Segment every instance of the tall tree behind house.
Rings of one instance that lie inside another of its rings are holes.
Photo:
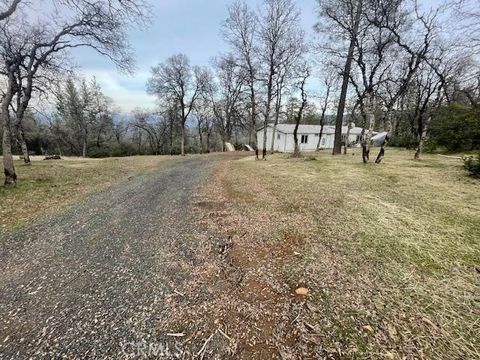
[[[264,0],[260,18],[259,41],[261,50],[260,55],[264,66],[261,76],[265,89],[264,119],[263,130],[263,149],[262,158],[266,160],[267,148],[267,128],[271,119],[272,111],[272,106],[275,96],[275,85],[276,77],[288,52],[299,44],[303,44],[303,32],[300,25],[300,14],[292,0]]]

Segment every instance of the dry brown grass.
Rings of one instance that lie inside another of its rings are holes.
[[[289,158],[284,155],[273,155],[265,162],[249,158],[235,162],[218,174],[205,195],[212,204],[226,204],[219,213],[211,212],[205,221],[212,230],[232,236],[233,242],[228,259],[230,272],[224,276],[234,283],[233,288],[222,289],[212,314],[226,314],[226,304],[248,322],[221,316],[217,320],[233,329],[237,354],[242,358],[266,358],[265,348],[274,357],[280,355],[285,358],[339,358],[376,359],[380,358],[463,359],[480,358],[479,290],[480,240],[480,182],[466,176],[459,160],[426,154],[421,161],[412,161],[412,152],[389,149],[383,165],[362,164],[359,154],[333,157],[326,153],[318,153],[316,162]],[[306,299],[295,301],[290,292],[298,286],[304,286],[312,290]],[[266,294],[264,299],[254,293]]]
[[[109,185],[135,175],[152,171],[168,160],[173,160],[168,156],[137,156],[125,158],[89,159],[74,157],[65,157],[61,160],[55,160],[43,161],[43,157],[35,156],[32,160],[32,164],[28,166],[18,159],[15,163],[18,177],[18,184],[16,188],[10,189],[0,188],[0,231],[4,230],[43,214],[57,210],[76,201],[85,195]],[[3,184],[3,178],[0,179]]]

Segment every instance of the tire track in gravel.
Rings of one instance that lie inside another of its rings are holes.
[[[143,341],[160,344],[165,338],[156,325],[160,316],[164,298],[189,278],[189,273],[174,265],[178,260],[194,262],[197,245],[194,234],[198,231],[190,204],[196,191],[219,162],[231,159],[240,155],[214,154],[205,156],[195,156],[177,160],[152,174],[138,176],[93,195],[63,212],[8,234],[0,242],[0,359],[47,358],[123,358],[122,344]]]

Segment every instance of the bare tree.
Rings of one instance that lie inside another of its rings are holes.
[[[323,134],[324,130],[326,113],[332,101],[331,97],[336,80],[336,75],[333,69],[329,69],[326,73],[323,79],[324,93],[321,100],[320,117],[320,126],[319,137],[316,150],[319,151],[321,146],[321,141]]]
[[[115,120],[112,130],[117,144],[119,145],[121,144],[124,137],[127,132],[128,128],[126,123],[125,120],[121,119],[116,121]]]
[[[346,155],[350,146],[350,133],[355,124],[354,119],[357,113],[357,109],[360,104],[358,100],[357,100],[351,109],[348,119],[347,126],[347,132],[344,139],[344,149],[343,154]]]
[[[256,14],[248,8],[245,2],[237,0],[228,9],[229,15],[223,26],[224,37],[231,45],[240,65],[244,68],[247,75],[247,85],[249,93],[250,138],[253,139],[253,146],[255,150],[257,160],[258,158],[257,129],[257,117],[258,113],[257,108],[257,74],[259,65],[258,58],[258,46],[256,43],[256,34],[258,26],[258,18]]]
[[[336,36],[335,42],[340,38],[347,38],[349,42],[345,63],[342,73],[342,86],[337,110],[334,142],[333,155],[341,154],[342,134],[342,129],[344,113],[354,53],[361,22],[361,17],[364,5],[364,0],[317,0],[319,7],[321,17],[327,20],[327,26],[325,27],[321,24],[317,24],[316,29],[320,32],[327,34],[326,41],[330,41]]]
[[[367,24],[359,30],[354,43],[354,50],[353,60],[356,68],[350,73],[349,77],[357,95],[361,111],[364,117],[367,129],[362,142],[362,158],[364,163],[367,163],[369,159],[371,138],[372,138],[376,120],[376,114],[378,105],[377,92],[378,88],[387,78],[393,56],[391,51],[394,43],[393,38],[384,28]]]
[[[418,141],[418,145],[415,152],[414,159],[418,160],[420,157],[423,151],[425,143],[428,139],[429,125],[433,114],[442,102],[442,82],[431,68],[426,68],[423,72],[416,77],[416,100],[414,118],[416,120],[418,128],[417,131]]]
[[[151,73],[151,77],[148,82],[147,87],[148,92],[157,96],[164,102],[174,102],[179,107],[181,126],[181,156],[185,155],[186,124],[187,120],[199,99],[207,90],[210,79],[207,71],[198,67],[192,67],[187,56],[183,54],[177,54],[168,58],[164,64],[160,64],[152,68]]]
[[[14,13],[21,1],[22,0],[13,0],[8,2],[2,1],[4,2],[4,6],[1,7],[0,14],[0,21],[7,19],[10,16]]]
[[[299,65],[296,71],[299,78],[298,82],[295,86],[300,92],[301,101],[295,116],[295,126],[293,134],[294,138],[294,157],[299,157],[301,153],[298,141],[298,130],[300,123],[303,118],[304,111],[307,105],[308,101],[308,95],[306,89],[306,85],[307,81],[311,74],[311,70],[306,62]]]
[[[388,134],[381,146],[381,148],[375,162],[380,163],[385,155],[385,148],[392,133],[392,113],[399,100],[406,92],[414,76],[421,66],[428,61],[432,46],[432,42],[437,35],[438,27],[436,23],[437,17],[442,8],[438,8],[426,14],[421,14],[415,2],[413,11],[408,12],[407,10],[400,7],[401,1],[392,8],[381,6],[373,7],[372,12],[367,20],[376,27],[388,30],[394,41],[397,47],[396,55],[389,76],[381,86],[385,88],[384,107],[385,107],[384,116],[385,120],[384,125],[384,129]],[[379,92],[383,92],[381,88]]]
[[[406,91],[415,73],[426,60],[437,29],[435,22],[441,8],[422,15],[416,1],[400,0],[386,2],[381,0],[319,0],[320,14],[327,24],[317,24],[317,30],[324,34],[328,33],[327,39],[349,39],[346,63],[342,71],[343,82],[337,114],[335,141],[333,153],[338,155],[341,151],[341,129],[349,81],[358,99],[357,106],[367,128],[362,141],[364,163],[369,160],[370,140],[377,125],[376,115],[380,110],[384,110],[384,127],[388,134],[376,160],[377,164],[382,161],[391,132],[393,111],[399,100]],[[331,58],[342,56],[342,47],[323,44]]]
[[[477,0],[456,0],[454,3],[454,13],[455,17],[453,19],[455,22],[454,30],[459,35],[454,39],[458,47],[464,51],[470,51],[478,55],[480,52],[480,8]]]
[[[199,153],[206,153],[210,152],[211,148],[211,138],[214,131],[216,127],[218,119],[216,117],[213,110],[211,99],[207,96],[197,104],[195,111],[195,116],[197,120],[197,128],[199,140]]]
[[[464,57],[456,51],[455,47],[438,47],[428,58],[425,64],[422,65],[419,72],[415,77],[410,88],[414,95],[414,106],[413,121],[417,123],[416,135],[418,139],[418,145],[414,157],[415,159],[419,159],[423,151],[424,145],[428,139],[429,131],[429,125],[432,117],[442,104],[449,104],[454,98],[455,89],[457,81],[462,78],[462,74],[464,70]]]
[[[37,102],[41,100],[45,100],[57,91],[57,84],[64,80],[71,71],[64,67],[62,62],[52,63],[48,66],[44,66],[37,71],[34,75],[29,74],[20,66],[15,76],[16,82],[15,86],[17,90],[15,96],[15,100],[10,103],[11,113],[14,119],[12,125],[13,129],[12,134],[16,133],[18,142],[20,145],[22,152],[24,163],[30,165],[30,160],[29,151],[25,137],[25,132],[23,123],[25,115],[29,108],[29,104],[34,92]]]
[[[299,12],[296,8],[293,0],[264,0],[264,6],[260,22],[259,41],[261,45],[261,53],[262,61],[265,67],[263,77],[263,81],[266,87],[266,95],[264,112],[263,141],[263,149],[262,158],[266,160],[267,148],[267,128],[270,121],[272,107],[272,103],[275,97],[275,79],[281,68],[288,52],[299,43],[303,43],[303,33],[300,29]]]
[[[11,186],[16,184],[16,175],[12,155],[12,125],[10,119],[9,106],[15,94],[20,90],[22,91],[16,116],[17,120],[21,122],[32,96],[35,86],[37,74],[43,69],[50,69],[59,65],[69,49],[80,47],[89,47],[106,56],[121,68],[127,70],[132,68],[132,56],[125,34],[127,23],[142,21],[144,8],[141,0],[135,1],[106,0],[93,2],[84,0],[74,1],[66,0],[56,3],[55,11],[63,17],[52,23],[53,14],[48,14],[42,19],[29,24],[27,16],[17,9],[0,27],[0,47],[2,62],[2,72],[6,80],[6,88],[0,111],[0,115],[4,129],[2,145],[5,177],[5,186]],[[19,77],[24,80],[21,90],[19,87],[17,73],[24,74]]]
[[[230,54],[226,54],[215,61],[215,71],[217,82],[215,87],[216,91],[212,91],[210,95],[212,107],[216,120],[216,125],[222,134],[223,142],[230,142],[234,128],[239,125],[238,123],[241,119],[241,112],[240,107],[242,104],[244,87],[248,79],[248,74],[243,67],[238,65],[234,56]]]
[[[303,32],[296,34],[297,41],[290,43],[290,47],[284,53],[275,77],[275,106],[274,110],[275,114],[273,127],[273,131],[271,145],[271,151],[273,153],[276,136],[276,131],[282,106],[283,95],[293,77],[292,70],[304,54],[306,51],[306,46],[304,43],[304,36]]]
[[[134,112],[134,121],[130,124],[137,128],[145,133],[151,149],[153,154],[158,155],[164,153],[163,144],[164,146],[164,137],[167,130],[167,125],[162,117],[144,110],[136,109]]]

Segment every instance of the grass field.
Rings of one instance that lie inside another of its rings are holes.
[[[425,154],[421,161],[413,161],[413,152],[389,148],[382,164],[363,164],[358,150],[352,150],[350,155],[333,157],[325,151],[299,160],[278,154],[269,156],[267,161],[256,161],[251,157],[221,164],[194,200],[199,220],[199,246],[190,262],[174,261],[176,266],[188,268],[193,277],[184,284],[174,284],[179,296],[168,300],[172,310],[164,330],[191,334],[188,340],[203,344],[213,333],[217,334],[207,346],[225,358],[269,359],[480,359],[480,180],[466,176],[459,158]],[[104,160],[69,158],[59,161],[41,161],[36,158],[30,167],[17,162],[19,185],[16,189],[0,190],[0,225],[5,229],[65,206],[93,191],[126,178],[150,171],[173,159],[169,157],[133,157]],[[295,293],[298,288],[308,289],[307,295]]]
[[[233,210],[216,221],[217,227],[233,236],[234,242],[232,253],[248,277],[248,271],[255,273],[256,285],[246,282],[238,293],[258,292],[277,294],[261,306],[249,301],[249,314],[259,314],[254,323],[276,320],[275,329],[295,327],[282,333],[269,332],[269,336],[278,339],[269,349],[288,359],[288,348],[296,358],[399,359],[479,359],[480,352],[480,181],[466,176],[460,160],[436,155],[424,155],[421,161],[413,161],[413,152],[389,149],[382,165],[363,164],[358,150],[350,155],[334,157],[327,153],[315,154],[316,160],[290,158],[286,155],[272,155],[265,161],[256,161],[250,158],[237,161],[218,175],[218,182],[223,188],[223,199]],[[296,289],[299,285],[311,291],[300,305],[287,296],[281,297],[286,289]],[[220,199],[211,187],[209,196],[212,204]],[[263,342],[260,331],[255,338]],[[294,338],[296,346],[288,345]],[[252,344],[253,354],[259,354]],[[255,260],[256,264],[241,259]]]
[[[33,156],[31,165],[25,165],[21,160],[16,160],[15,164],[18,178],[17,188],[7,189],[0,187],[0,231],[32,219],[38,216],[58,209],[74,202],[89,193],[108,185],[135,175],[142,174],[157,168],[162,163],[173,158],[166,156],[138,156],[123,158],[89,159],[74,157],[65,157],[61,160],[53,160],[45,161],[41,156]],[[2,185],[4,178],[0,178]]]

